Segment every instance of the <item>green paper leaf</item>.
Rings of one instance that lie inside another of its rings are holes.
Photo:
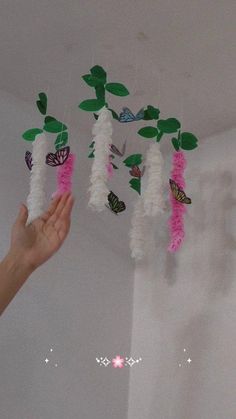
[[[43,92],[41,92],[39,94],[38,93],[39,99],[46,108],[47,106],[47,95]]]
[[[151,126],[146,126],[148,127],[141,128],[138,132],[138,134],[146,138],[152,138],[156,136],[157,136],[158,132],[156,128]]]
[[[157,120],[159,118],[160,110],[156,108],[151,105],[149,105],[148,104],[147,109],[144,110],[144,115],[143,119],[146,120]]]
[[[43,133],[43,130],[38,128],[33,128],[31,129],[30,129],[26,131],[22,134],[22,137],[27,141],[33,141],[35,140],[35,136],[41,133]]]
[[[115,111],[110,108],[108,108],[111,112],[114,119],[119,120],[119,116],[118,115]]]
[[[96,86],[95,89],[97,99],[101,99],[101,100],[105,101],[105,89],[103,84],[100,84]]]
[[[57,119],[51,116],[46,116],[44,120],[44,123],[47,124],[47,123],[55,120]]]
[[[95,87],[102,83],[100,79],[90,74],[85,74],[87,75],[83,75],[82,78],[90,87]]]
[[[141,189],[141,182],[140,178],[132,178],[129,182],[130,185],[132,189],[133,189],[139,193],[140,195]]]
[[[140,165],[142,162],[142,154],[133,154],[126,158],[123,162],[124,163],[126,167],[131,167],[136,165]]]
[[[45,115],[46,113],[46,108],[41,104],[43,103],[38,100],[36,103],[39,110],[41,114]]]
[[[68,140],[68,132],[66,131],[62,132],[57,136],[57,137],[54,143],[56,150],[57,150],[63,147],[67,144]]]
[[[90,111],[95,112],[101,109],[105,104],[104,100],[98,99],[87,99],[89,100],[85,100],[78,105],[80,109],[87,111]]]
[[[180,145],[182,149],[186,150],[190,150],[195,149],[198,145],[198,140],[192,133],[186,132],[182,132],[180,135]]]
[[[159,120],[157,124],[157,125],[160,130],[161,131],[165,133],[173,133],[177,131],[180,127],[181,125],[179,121],[177,119],[173,118],[169,118],[165,120]]]
[[[157,135],[156,140],[158,143],[160,141],[164,133],[161,131],[159,131]]]
[[[89,148],[93,148],[95,143],[95,141],[91,141],[93,142],[89,145]]]
[[[108,83],[105,85],[105,89],[109,92],[115,95],[120,96],[125,96],[129,95],[129,91],[128,90],[123,84],[119,83]]]
[[[172,143],[176,151],[178,151],[180,147],[179,146],[179,142],[177,138],[172,138]]]
[[[107,75],[105,71],[101,66],[97,65],[96,65],[90,69],[90,71],[92,75],[93,76],[98,79],[104,84],[106,83],[106,81]]]
[[[67,128],[68,127],[59,121],[54,119],[48,122],[44,125],[44,130],[51,133],[58,133],[66,130]]]
[[[41,114],[45,115],[47,110],[47,97],[45,93],[43,92],[42,92],[38,94],[39,98],[36,103],[39,110]]]
[[[88,156],[88,158],[94,158],[94,149]]]

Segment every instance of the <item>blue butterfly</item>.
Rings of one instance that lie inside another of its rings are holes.
[[[119,116],[119,121],[122,122],[130,122],[137,121],[143,119],[144,115],[144,108],[140,109],[136,115],[133,114],[129,108],[123,106],[122,111]]]

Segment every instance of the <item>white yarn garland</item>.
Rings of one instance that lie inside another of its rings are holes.
[[[144,211],[145,215],[154,217],[159,213],[163,213],[165,208],[164,196],[163,191],[163,174],[164,160],[162,154],[160,150],[160,144],[157,142],[151,144],[147,152],[146,158],[145,165],[147,172],[147,184],[145,190],[143,194],[143,201]]]
[[[38,217],[43,213],[46,199],[45,190],[46,177],[46,173],[47,167],[45,161],[48,150],[48,141],[44,133],[39,133],[35,138],[33,143],[32,158],[32,165],[30,181],[30,190],[29,194],[27,198],[28,216],[27,223],[28,224]]]
[[[88,190],[90,192],[90,196],[88,206],[95,210],[99,211],[99,212],[105,209],[105,204],[107,204],[107,197],[109,193],[109,190],[107,186],[107,182],[109,178],[108,174],[107,165],[109,164],[110,144],[112,144],[112,134],[113,130],[112,125],[112,116],[110,112],[105,106],[97,112],[98,118],[94,124],[92,130],[94,144],[94,155],[90,178],[90,182],[91,184]]]
[[[146,254],[148,238],[147,235],[147,226],[148,220],[144,212],[144,204],[142,196],[139,197],[134,206],[134,210],[131,219],[131,229],[129,234],[130,240],[130,244],[131,256],[136,260],[142,260]]]

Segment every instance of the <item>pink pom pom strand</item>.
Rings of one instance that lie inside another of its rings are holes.
[[[186,212],[186,208],[185,204],[181,203],[176,200],[170,191],[170,201],[172,209],[172,214],[168,221],[170,232],[171,239],[168,247],[168,251],[173,253],[177,251],[180,247],[183,241],[185,235],[184,228],[184,222],[183,217]],[[171,173],[171,177],[178,185],[181,189],[185,189],[184,171],[186,167],[186,161],[184,153],[181,151],[176,151],[173,155],[172,163],[173,167]]]
[[[72,185],[72,177],[74,168],[75,158],[75,154],[70,153],[65,163],[57,167],[57,191],[52,194],[52,198],[53,198],[57,195],[61,195],[65,192],[70,191],[71,193]]]

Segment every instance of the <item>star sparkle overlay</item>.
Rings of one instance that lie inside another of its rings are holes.
[[[178,366],[181,367],[187,362],[189,365],[191,364],[192,360],[189,355],[187,360],[185,359],[181,362],[179,362]],[[184,347],[183,351],[185,354],[186,356],[187,354],[187,349],[185,348]]]
[[[49,363],[49,360],[47,356],[46,359],[44,361],[46,365]],[[54,348],[50,348],[50,355],[52,355],[53,349]],[[58,365],[58,363],[55,363],[54,366],[57,367]],[[51,362],[50,365],[52,362],[51,360]]]
[[[110,366],[116,369],[121,369],[128,366],[128,367],[132,367],[136,364],[140,363],[142,361],[142,357],[135,359],[132,357],[124,357],[120,355],[116,355],[116,356],[110,359],[107,356],[103,357],[96,357],[96,361],[98,365],[106,367]]]

